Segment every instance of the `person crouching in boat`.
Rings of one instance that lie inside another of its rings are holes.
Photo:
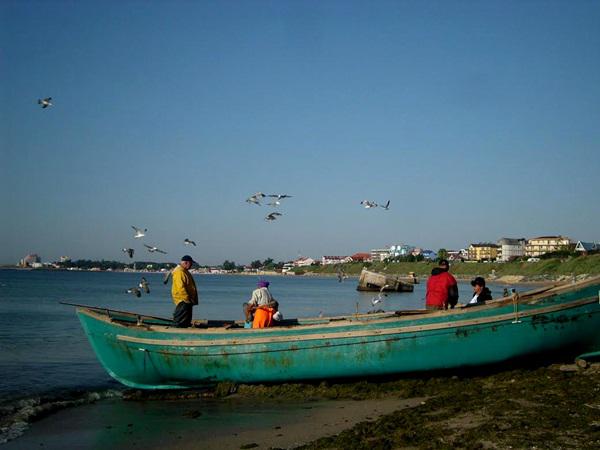
[[[184,255],[181,259],[180,264],[172,271],[172,287],[171,291],[172,299],[176,306],[173,315],[173,319],[177,327],[184,328],[190,327],[192,319],[193,309],[193,305],[198,305],[198,295],[195,282],[189,270],[195,262],[190,255]]]
[[[252,328],[263,328],[272,326],[274,320],[281,320],[281,315],[278,311],[278,303],[272,296],[268,288],[270,284],[267,280],[260,280],[257,285],[257,289],[253,291],[250,301],[244,304],[244,310],[247,324],[248,323],[252,322]]]
[[[486,300],[492,300],[491,291],[485,285],[485,279],[482,277],[477,277],[470,282],[473,287],[473,297],[465,307],[468,307],[485,304]]]
[[[439,263],[438,267],[433,269],[430,277],[427,282],[426,299],[426,309],[443,310],[450,308],[454,308],[458,301],[458,289],[456,279],[448,272],[449,268],[448,260],[442,259]]]

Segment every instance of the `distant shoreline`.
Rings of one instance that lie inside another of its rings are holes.
[[[228,276],[267,277],[315,278],[333,278],[337,277],[337,273],[306,272],[301,274],[276,272],[270,271],[248,272],[200,272],[192,269],[192,275],[209,276],[223,275]],[[569,281],[572,277],[564,276],[555,276],[548,274],[542,278],[523,275],[504,275],[496,277],[487,277],[488,283],[508,285],[515,284],[550,284]],[[166,274],[168,271],[136,270],[105,270],[41,268],[27,268],[4,266],[0,266],[0,271],[5,270],[9,270],[29,272],[81,272],[104,273],[123,273],[146,274]],[[458,281],[465,282],[471,281],[475,276],[460,274],[452,274]],[[591,278],[595,275],[583,274],[576,277],[577,280]],[[353,274],[351,275],[346,275],[347,279],[354,280],[358,280],[358,275]],[[422,283],[426,282],[428,276],[418,276],[419,281]],[[390,275],[397,275],[401,277],[404,275],[390,273]]]

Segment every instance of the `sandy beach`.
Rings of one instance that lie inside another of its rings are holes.
[[[293,448],[327,436],[333,436],[362,422],[372,422],[384,415],[420,404],[425,398],[404,399],[393,396],[385,399],[316,401],[304,402],[259,402],[227,400],[218,402],[201,400],[185,401],[133,401],[111,400],[64,410],[36,422],[24,436],[7,444],[6,449],[58,448],[111,448],[115,449],[138,448],[150,449],[169,448],[189,449],[200,448],[208,450],[250,448],[264,449],[273,448]]]
[[[258,449],[393,448],[549,448],[591,449],[600,447],[600,362],[581,367],[574,363],[458,375],[332,384],[239,385],[235,393],[222,398],[172,400],[140,394],[132,396],[130,400],[114,399],[64,410],[35,422],[24,436],[6,444],[6,449],[57,448],[99,449],[104,448]]]

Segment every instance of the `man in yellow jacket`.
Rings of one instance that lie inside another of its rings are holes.
[[[191,326],[192,314],[193,305],[198,305],[198,295],[196,286],[193,278],[189,271],[195,261],[188,255],[184,255],[181,259],[180,264],[172,271],[172,284],[171,295],[176,307],[173,315],[173,319],[177,327],[186,328]]]

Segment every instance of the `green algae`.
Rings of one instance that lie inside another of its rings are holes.
[[[323,438],[303,446],[298,449],[379,449],[420,448],[435,449],[458,448],[575,449],[600,448],[600,369],[597,365],[587,370],[564,372],[557,366],[532,370],[516,370],[480,377],[445,379],[435,377],[417,384],[408,381],[413,395],[428,396],[428,400],[416,407],[401,410],[382,417],[374,422],[364,422],[335,436]],[[388,386],[401,388],[404,381]]]

